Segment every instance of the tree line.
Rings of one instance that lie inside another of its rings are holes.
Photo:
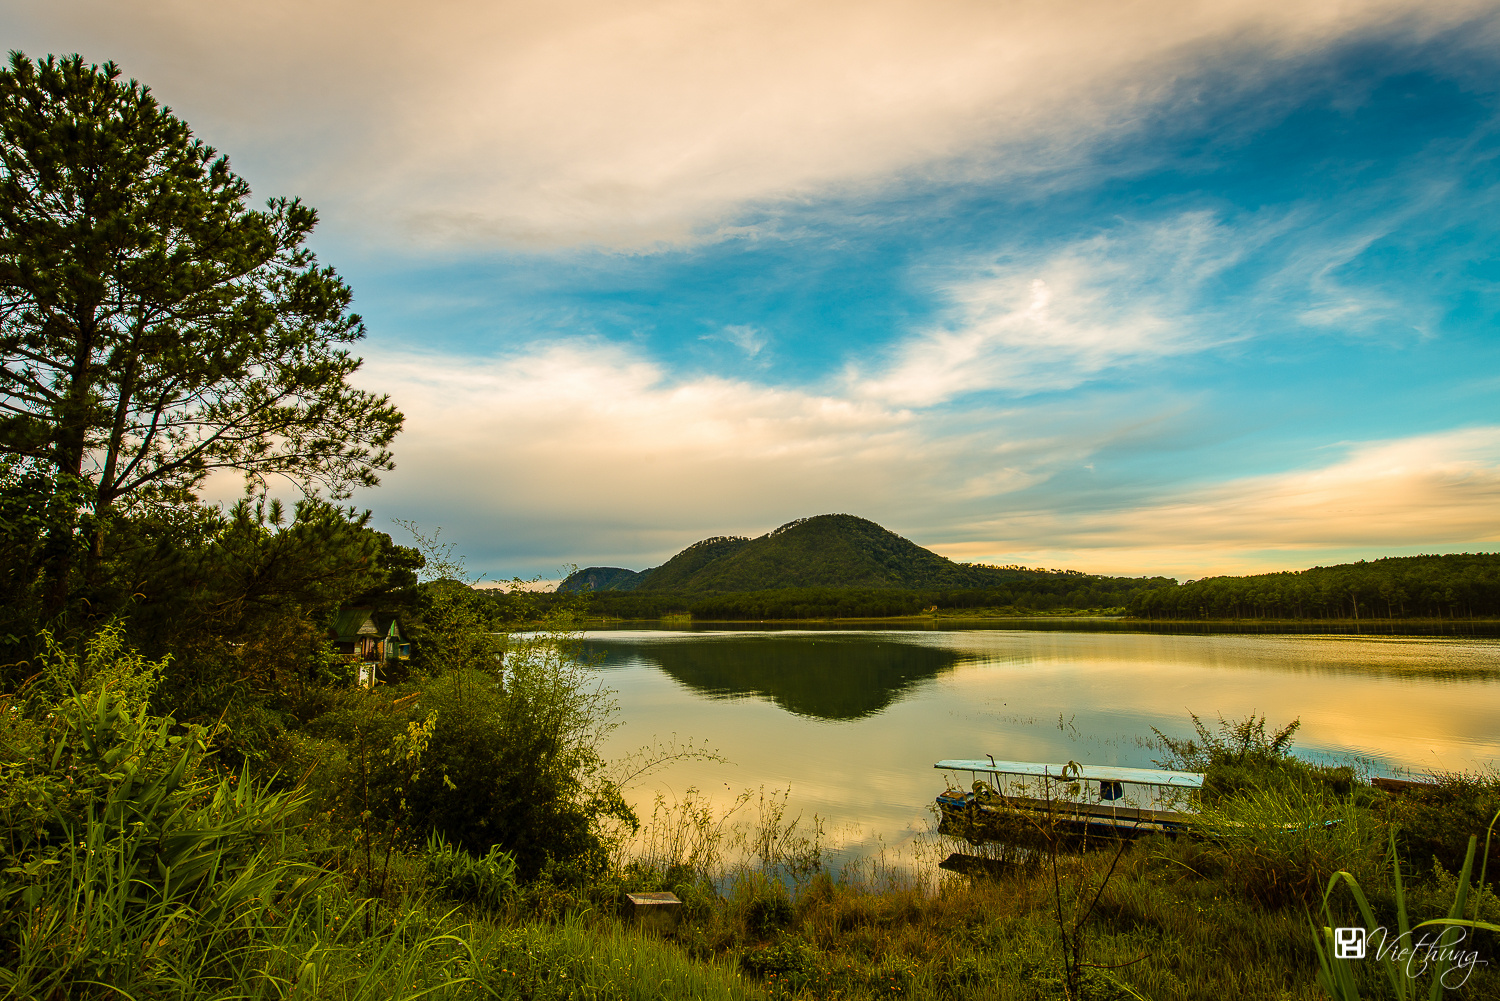
[[[1385,558],[1372,561],[1259,575],[1217,577],[1138,592],[1126,604],[1128,615],[1152,619],[1266,619],[1465,618],[1500,615],[1500,554],[1468,553]]]
[[[588,593],[530,594],[490,591],[485,596],[497,629],[558,607],[571,607],[588,616],[645,620],[685,614],[703,620],[737,621],[778,619],[871,618],[917,615],[930,610],[1004,609],[1017,613],[1124,608],[1139,591],[1176,586],[1171,578],[1112,578],[1060,571],[1024,571],[1015,586],[960,589],[899,589],[830,587],[769,589],[754,591],[687,594],[603,591]]]

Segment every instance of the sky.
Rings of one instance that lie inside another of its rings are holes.
[[[369,329],[358,384],[390,395],[408,418],[382,486],[355,496],[385,526],[408,519],[454,543],[476,573],[556,579],[568,564],[647,568],[708,535],[757,535],[795,518],[836,511],[863,516],[955,560],[1197,579],[1426,552],[1496,551],[1500,528],[1500,4],[1474,2],[921,0],[617,0],[374,2],[10,0],[0,11],[6,48],[115,61],[225,154],[259,197],[298,195],[321,212],[312,248],[351,283]]]

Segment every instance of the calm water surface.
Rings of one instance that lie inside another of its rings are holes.
[[[1500,764],[1500,638],[1198,635],[967,629],[932,631],[788,631],[599,630],[587,633],[586,644],[605,683],[617,692],[622,722],[606,751],[615,756],[670,736],[706,740],[732,763],[683,762],[651,777],[630,793],[646,815],[657,791],[679,798],[691,785],[729,798],[744,788],[789,786],[792,810],[818,814],[825,822],[830,845],[842,859],[899,847],[931,824],[927,807],[944,782],[932,763],[947,757],[1150,765],[1159,752],[1149,746],[1153,726],[1174,737],[1192,735],[1190,712],[1211,720],[1265,713],[1272,726],[1300,718],[1297,753],[1326,760],[1358,759],[1375,774],[1484,769]]]

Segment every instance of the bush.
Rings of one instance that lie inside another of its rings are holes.
[[[512,901],[516,894],[516,864],[512,856],[493,846],[484,857],[478,858],[447,843],[439,833],[429,833],[424,861],[429,886],[446,898],[459,901],[473,902],[485,907],[497,909]]]
[[[530,882],[546,871],[556,883],[588,882],[608,869],[611,821],[632,825],[635,817],[606,775],[598,747],[614,707],[606,692],[569,658],[565,637],[544,635],[509,647],[504,673],[458,666],[436,677],[415,679],[408,685],[349,691],[330,699],[328,710],[308,724],[306,740],[286,741],[286,759],[309,771],[321,797],[317,808],[357,834],[367,870],[376,867],[368,850],[374,841],[384,841],[383,852],[395,844],[418,846],[434,831],[456,849],[482,859],[496,846],[515,860],[517,877]]]
[[[1332,874],[1345,870],[1368,882],[1380,880],[1387,828],[1378,819],[1349,800],[1333,804],[1305,793],[1266,790],[1224,798],[1202,809],[1198,825],[1206,839],[1197,850],[1198,856],[1213,862],[1227,884],[1266,907],[1315,904]]]
[[[1191,715],[1197,734],[1196,739],[1182,740],[1172,739],[1153,727],[1159,746],[1168,753],[1157,763],[1160,767],[1203,772],[1206,778],[1198,799],[1208,803],[1270,790],[1296,797],[1334,803],[1354,796],[1363,806],[1374,802],[1375,794],[1369,787],[1358,782],[1352,767],[1315,765],[1291,756],[1292,740],[1301,723],[1296,719],[1272,733],[1267,733],[1267,718],[1252,714],[1243,719],[1231,721],[1219,716],[1217,733],[1195,715]]]
[[[796,913],[787,888],[781,882],[754,870],[744,870],[737,875],[730,893],[730,907],[740,921],[753,935],[764,937],[779,929],[789,926],[795,919]]]
[[[549,865],[602,871],[607,864],[608,846],[603,825],[609,817],[629,823],[635,819],[615,786],[607,780],[598,747],[614,707],[607,694],[555,644],[535,643],[508,651],[504,680],[484,671],[455,670],[427,682],[413,712],[436,713],[438,722],[426,754],[427,765],[407,795],[413,827],[439,831],[457,846],[477,855],[497,845],[513,855],[522,878],[533,878]]]
[[[302,800],[298,792],[270,792],[248,779],[248,773],[223,776],[211,767],[208,734],[195,726],[179,734],[172,718],[151,716],[146,707],[165,663],[149,663],[121,644],[119,627],[111,625],[89,640],[80,659],[42,635],[43,662],[36,686],[0,703],[0,887],[0,984],[20,996],[72,993],[83,983],[109,983],[122,989],[190,952],[199,966],[224,959],[244,925],[273,901],[293,898],[315,882],[308,866],[277,861],[269,842]],[[80,683],[87,687],[59,698],[53,693]]]
[[[1435,862],[1450,872],[1457,872],[1463,861],[1463,846],[1470,834],[1485,832],[1500,806],[1500,772],[1486,775],[1449,774],[1440,777],[1435,787],[1418,789],[1384,798],[1379,803],[1379,811],[1397,827],[1401,854],[1424,869]],[[1475,863],[1476,883],[1482,868],[1491,886],[1500,885],[1500,831],[1487,842],[1481,838],[1479,855]],[[1489,853],[1486,866],[1485,848]]]
[[[805,986],[818,971],[818,954],[810,945],[796,937],[788,936],[776,944],[766,947],[747,950],[740,958],[740,965],[746,970],[764,979],[779,979],[787,987],[796,990]]]

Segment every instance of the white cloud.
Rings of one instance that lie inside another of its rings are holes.
[[[21,0],[0,17],[10,43],[34,52],[83,50],[91,59],[115,58],[256,173],[264,193],[296,191],[348,224],[367,226],[377,239],[640,246],[711,232],[747,205],[810,197],[937,171],[1017,177],[1078,162],[1096,137],[1130,129],[1207,68],[1243,82],[1273,76],[1284,64],[1334,43],[1385,30],[1415,42],[1495,9],[1492,1],[1312,0],[1289,5],[1250,0],[1083,0],[1066,4],[1002,4],[978,0],[769,0],[570,0],[541,4],[464,0],[421,6],[362,0],[117,3],[104,0]]]
[[[376,499],[382,514],[444,527],[475,559],[520,558],[542,572],[569,561],[645,566],[704,536],[733,532],[757,534],[794,517],[839,510],[874,518],[897,530],[931,522],[934,508],[977,503],[1044,482],[1057,464],[1078,462],[1094,446],[1013,413],[958,418],[917,412],[830,392],[762,386],[713,376],[672,382],[662,369],[613,344],[573,340],[490,362],[437,356],[372,354],[360,382],[390,393],[408,418],[398,449],[398,469],[385,477]]]
[[[971,391],[998,389],[1021,393],[1070,388],[1111,368],[1197,351],[1239,336],[1237,325],[1209,324],[1196,314],[1200,287],[1242,259],[1279,227],[1261,222],[1230,231],[1207,213],[1193,212],[1162,223],[1135,224],[1064,247],[1044,261],[965,264],[957,278],[939,286],[938,293],[950,304],[943,324],[900,342],[884,368],[868,374],[852,368],[848,377],[856,394],[901,405],[930,406]]]
[[[935,547],[952,558],[993,559],[1001,554],[1030,563],[1070,566],[1123,573],[1162,572],[1194,578],[1211,574],[1266,571],[1415,551],[1482,550],[1500,544],[1500,426],[1482,426],[1380,441],[1345,443],[1339,459],[1319,468],[1235,479],[1186,490],[1170,499],[1106,510],[1069,514],[1034,508],[976,521],[967,528],[973,541]]]
[[[1142,500],[1139,484],[1095,488],[1086,496],[1077,493],[1079,470],[1156,420],[1160,435],[1194,419],[1180,402],[1147,397],[1068,401],[1067,407],[962,414],[906,409],[837,392],[767,387],[714,377],[672,382],[663,370],[613,345],[573,340],[527,354],[481,362],[419,355],[376,355],[361,380],[390,392],[409,417],[394,471],[376,497],[381,514],[445,527],[479,569],[527,575],[573,562],[648,567],[704,536],[759,533],[794,517],[839,510],[871,518],[953,558],[1127,573],[1161,572],[1186,577],[1302,566],[1421,549],[1479,548],[1500,541],[1500,427],[1482,427],[1333,447],[1334,457],[1316,468],[1216,482],[1156,487],[1157,498]]]

